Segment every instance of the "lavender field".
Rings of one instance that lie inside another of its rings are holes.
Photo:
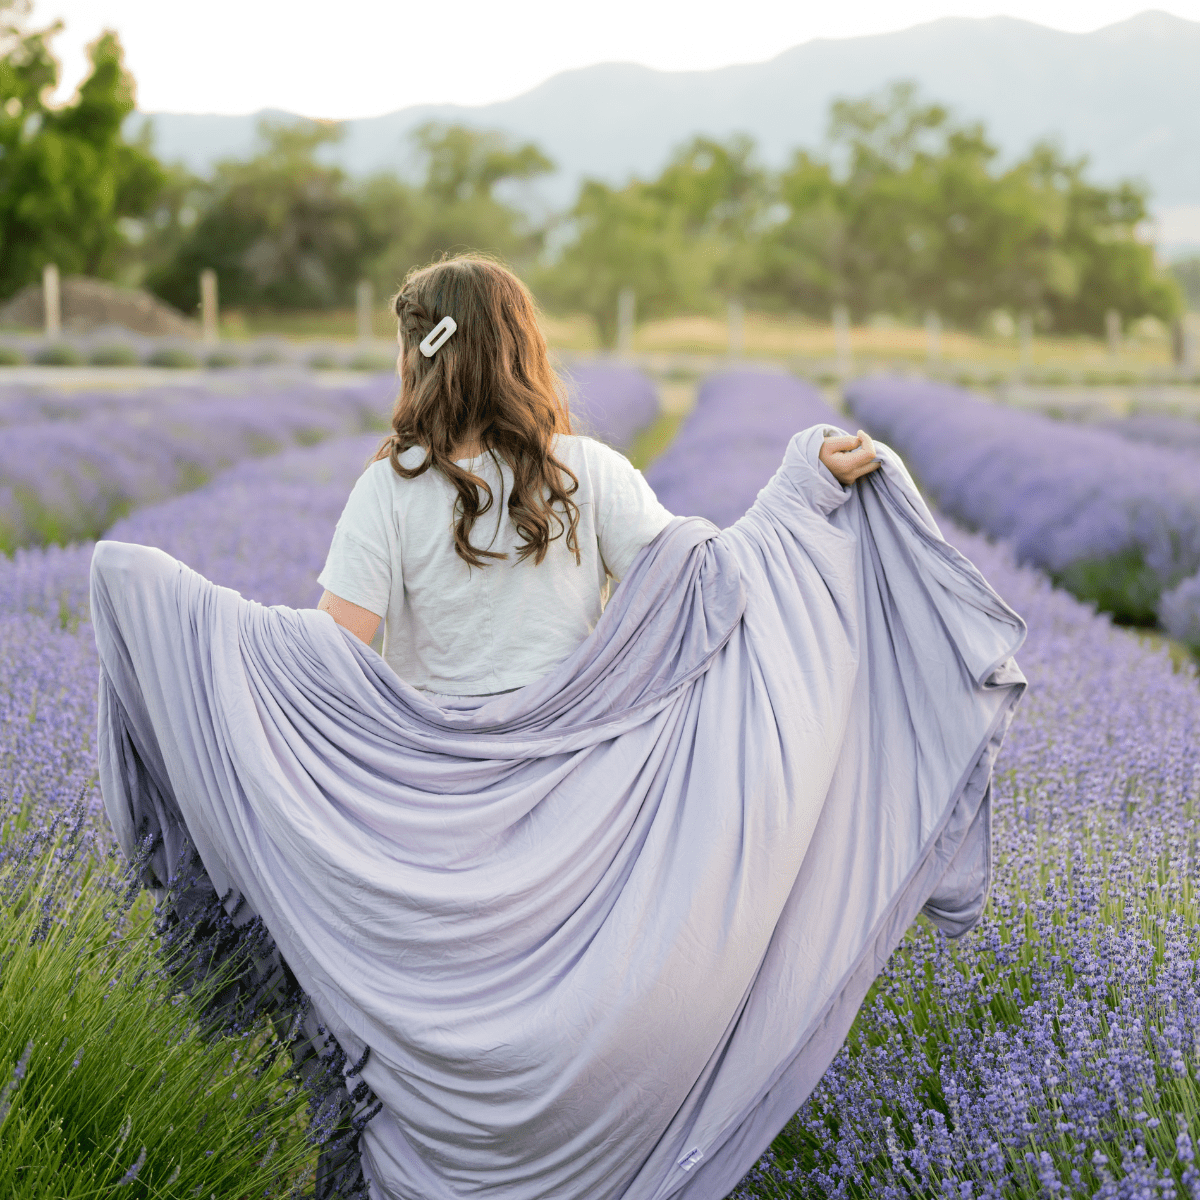
[[[853,389],[854,420],[831,411],[815,389],[789,377],[740,371],[706,381],[691,419],[646,474],[668,508],[729,524],[744,511],[777,465],[791,433],[814,423],[862,425],[899,448],[946,514],[982,532],[943,528],[1030,624],[1020,659],[1031,685],[996,769],[994,837],[996,884],[983,925],[955,944],[921,923],[891,959],[821,1085],[735,1192],[736,1197],[1200,1197],[1193,1137],[1200,1138],[1200,923],[1195,816],[1200,793],[1200,690],[1194,668],[1176,669],[1171,659],[1052,583],[1076,565],[1135,554],[1164,614],[1200,566],[1200,529],[1186,470],[1158,454],[1148,486],[1143,447],[1109,429],[1065,455],[1062,440],[1088,433],[1004,410],[988,413],[960,393],[872,382]],[[87,617],[88,544],[20,548],[0,564],[0,875],[17,869],[17,847],[84,798],[83,826],[101,863],[108,838],[95,784],[96,663]],[[239,462],[193,490],[134,509],[111,525],[111,537],[160,545],[217,581],[266,603],[313,605],[319,593],[315,580],[342,502],[379,436],[360,433]],[[31,1121],[28,1080],[69,1075],[73,1045],[5,1012],[0,1018],[0,1122]],[[187,1167],[171,1182],[170,1139],[132,1099],[130,1123],[97,1186],[111,1186],[142,1163],[117,1194],[183,1196],[212,1181]],[[621,445],[653,414],[643,380],[611,378],[587,384],[590,428]],[[272,1130],[254,1126],[293,1170],[304,1155],[288,1138],[301,1102],[274,1098]],[[23,1183],[0,1150],[0,1193],[33,1196]],[[110,1086],[120,1092],[130,1072],[117,1063]],[[113,1145],[126,1118],[113,1116]]]

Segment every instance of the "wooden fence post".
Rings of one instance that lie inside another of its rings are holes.
[[[205,344],[214,345],[219,341],[218,289],[216,272],[211,269],[204,269],[200,275],[201,316],[202,324],[202,339]]]
[[[1122,325],[1120,313],[1116,310],[1111,309],[1106,312],[1105,324],[1107,345],[1109,356],[1115,358],[1120,354],[1122,337]]]
[[[58,269],[55,264],[46,264],[43,269],[44,333],[47,338],[61,336],[61,315],[60,281]]]
[[[740,299],[731,299],[728,304],[728,351],[730,359],[741,359],[744,355],[744,305]]]
[[[1031,314],[1025,312],[1020,315],[1018,326],[1019,356],[1021,368],[1027,368],[1031,365],[1032,357],[1033,324]]]
[[[931,365],[939,361],[942,355],[941,348],[941,335],[942,329],[939,315],[933,311],[929,311],[925,318],[926,348],[927,362]]]
[[[852,362],[850,340],[850,319],[847,305],[839,304],[833,308],[832,319],[834,332],[837,373],[844,379],[848,378],[852,369]]]
[[[622,357],[631,357],[633,350],[633,340],[636,298],[633,288],[626,287],[621,289],[618,296],[617,331],[617,354]]]
[[[359,343],[368,343],[374,340],[373,327],[373,288],[370,281],[363,280],[358,283],[356,290],[357,330],[357,335]]]

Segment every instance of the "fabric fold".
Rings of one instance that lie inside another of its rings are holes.
[[[155,834],[147,881],[162,884],[181,840],[190,840],[219,894],[244,897],[329,1031],[383,1107],[361,1130],[362,1167],[378,1200],[575,1197],[602,1200],[724,1196],[808,1094],[836,1051],[871,980],[920,910],[954,936],[979,920],[990,879],[990,768],[1025,682],[1013,660],[1025,628],[969,562],[946,545],[897,457],[881,446],[883,469],[845,490],[817,463],[821,426],[793,438],[781,468],[743,519],[722,533],[703,520],[678,518],[640,555],[585,644],[550,674],[518,691],[470,702],[420,694],[322,613],[252,605],[156,550],[102,541],[93,559],[93,611],[101,664],[100,776],[106,805],[127,854]]]

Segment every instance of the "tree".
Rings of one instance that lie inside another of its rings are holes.
[[[1041,146],[1027,159],[1027,169],[1040,184],[1063,198],[1064,218],[1057,249],[1064,261],[1063,273],[1069,285],[1047,291],[1043,301],[1049,324],[1054,328],[1102,333],[1107,312],[1114,309],[1126,319],[1149,315],[1168,321],[1182,310],[1182,298],[1175,280],[1156,265],[1152,247],[1138,240],[1137,229],[1147,218],[1147,193],[1143,186],[1126,180],[1106,189],[1085,180],[1086,158],[1067,162],[1053,147]]]
[[[264,148],[250,160],[220,162],[208,187],[205,205],[168,262],[150,274],[148,281],[155,292],[187,311],[195,307],[198,297],[198,275],[206,267],[217,271],[224,304],[285,309],[324,308],[350,302],[364,260],[380,249],[377,232],[372,229],[342,170],[316,161],[319,148],[340,138],[339,127],[310,121],[283,125],[264,121],[258,128]]]
[[[646,185],[636,181],[619,190],[595,180],[585,181],[566,225],[570,239],[557,259],[534,279],[537,290],[558,307],[590,315],[595,323],[602,344],[612,346],[616,340],[618,294],[627,286],[635,291],[638,317],[645,318],[692,310],[705,299],[699,285],[704,278],[697,259],[687,257],[683,212],[665,204]]]
[[[47,99],[59,79],[59,66],[49,46],[62,23],[32,32],[23,27],[23,10],[9,3],[7,20],[0,28],[0,296],[9,295],[27,283],[39,279],[44,265],[54,261],[63,272],[113,277],[128,243],[121,222],[142,216],[154,202],[165,176],[145,141],[129,144],[122,135],[122,122],[135,106],[135,84],[123,63],[123,52],[116,33],[106,32],[88,48],[91,70],[70,103],[53,109]]]
[[[442,255],[465,250],[486,251],[522,267],[531,265],[542,244],[542,232],[520,208],[502,199],[501,192],[552,170],[554,165],[532,142],[513,146],[502,133],[427,122],[413,133],[413,140],[423,165],[423,178],[414,188],[389,175],[378,176],[364,184],[359,194],[369,224],[382,247],[368,273],[385,291],[397,287],[412,267],[424,265]]]
[[[596,180],[585,180],[576,203],[559,228],[562,250],[536,277],[539,292],[557,306],[585,312],[593,318],[603,344],[615,342],[617,298],[622,288],[634,289],[639,319],[710,307],[715,293],[734,295],[741,291],[750,241],[754,237],[766,192],[766,174],[753,162],[753,142],[746,136],[737,136],[724,143],[700,136],[677,150],[657,179],[647,182],[636,180],[619,189]]]
[[[833,303],[846,303],[859,318],[878,311],[915,318],[931,308],[961,326],[975,325],[996,309],[1033,312],[1043,325],[1064,331],[1101,332],[1107,310],[1169,318],[1179,306],[1176,288],[1155,266],[1151,250],[1136,240],[1135,230],[1145,215],[1145,192],[1129,182],[1105,189],[1085,180],[1086,160],[1067,161],[1052,146],[1042,145],[1007,170],[997,170],[998,152],[980,125],[956,123],[944,106],[921,102],[914,84],[901,83],[875,97],[834,103],[831,110],[829,160],[798,153],[776,183],[783,218],[766,229],[755,247],[755,263],[747,282],[752,297],[764,306],[796,308],[824,316]]]

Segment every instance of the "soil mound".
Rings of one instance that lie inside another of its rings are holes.
[[[199,323],[187,319],[175,309],[144,290],[122,287],[96,279],[72,276],[61,279],[60,296],[62,323],[65,332],[85,333],[107,326],[119,326],[128,330],[151,335],[195,338],[200,335]],[[43,288],[39,282],[26,286],[0,307],[0,326],[41,330],[44,324]]]

